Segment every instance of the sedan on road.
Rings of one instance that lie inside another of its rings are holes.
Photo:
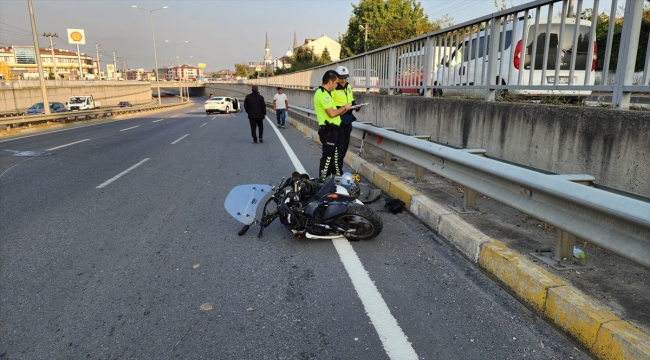
[[[132,107],[132,104],[130,102],[126,101],[123,101],[118,103],[118,107],[122,108],[127,107]]]
[[[25,114],[28,115],[44,114],[44,107],[43,102],[40,102],[35,104],[27,110]],[[68,111],[67,107],[63,104],[59,102],[49,102],[50,108],[50,113],[64,112]]]
[[[213,97],[205,101],[204,106],[205,110],[208,115],[214,112],[218,111],[222,113],[241,112],[241,108],[239,102],[236,98],[232,97]]]

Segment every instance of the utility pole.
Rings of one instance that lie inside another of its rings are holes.
[[[575,5],[574,0],[570,0],[569,3],[568,7],[567,16],[569,18],[575,18],[576,16],[574,12],[574,7]]]
[[[95,43],[96,47],[97,65],[97,74],[95,74],[99,77],[98,80],[101,80],[101,69],[100,65],[99,48],[99,44],[97,43]]]
[[[59,36],[55,33],[53,34],[49,33],[45,33],[41,36],[48,37],[49,37],[50,41],[52,58],[53,68],[53,72],[55,80],[59,79],[58,78],[58,74],[56,65],[56,61],[54,48],[53,37],[57,37]]]
[[[117,76],[117,66],[116,55],[116,51],[113,51],[113,59],[114,57],[113,66],[114,64],[113,69],[114,69],[113,76],[116,80]]]
[[[32,33],[35,51],[35,56],[39,73],[44,109],[44,114],[51,115],[49,104],[43,71],[43,68],[40,56],[40,50],[38,40],[36,27],[34,15],[32,4],[32,0],[28,0],[28,6],[29,10],[32,29]]]

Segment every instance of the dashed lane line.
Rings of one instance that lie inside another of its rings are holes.
[[[85,139],[83,140],[82,140],[67,144],[63,145],[48,149],[45,151],[49,151],[58,149],[69,146],[83,142],[91,140],[89,139]]]
[[[146,158],[145,159],[132,166],[119,174],[103,183],[96,187],[98,189],[106,187],[108,185],[121,177],[125,175],[145,162],[151,159],[147,158]]]
[[[185,135],[171,143],[172,145],[177,143],[186,137],[190,135],[188,134]]]
[[[140,125],[136,125],[138,126],[135,126],[127,128],[120,130],[120,132],[126,131],[140,127]]]

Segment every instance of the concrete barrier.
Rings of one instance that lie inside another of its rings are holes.
[[[590,107],[490,102],[445,98],[425,98],[410,96],[393,96],[358,93],[354,95],[357,101],[371,104],[356,114],[358,120],[370,122],[383,127],[391,127],[405,134],[429,136],[431,140],[462,148],[481,148],[487,151],[486,155],[555,173],[568,174],[586,174],[594,176],[597,184],[603,185],[650,197],[650,113],[643,111],[623,111]],[[205,91],[217,95],[244,96],[250,92],[251,85],[237,84],[207,84]],[[284,89],[291,104],[313,109],[313,90]],[[276,86],[259,86],[261,95],[270,100],[276,92]]]

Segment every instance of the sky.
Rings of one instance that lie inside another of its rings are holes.
[[[129,68],[154,69],[154,55],[150,16],[149,12],[133,8],[132,5],[151,10],[169,6],[165,9],[152,12],[159,67],[177,63],[177,51],[181,63],[193,64],[206,63],[206,72],[234,68],[234,63],[263,62],[265,37],[268,32],[271,56],[282,57],[293,46],[294,32],[300,45],[306,38],[316,38],[325,35],[335,40],[346,31],[352,11],[352,3],[357,4],[359,0],[295,0],[291,1],[257,0],[205,0],[201,1],[131,0],[32,0],[37,34],[56,33],[59,37],[54,39],[56,49],[76,50],[76,46],[67,43],[67,28],[84,29],[87,44],[81,46],[81,51],[95,57],[95,43],[100,44],[102,68],[113,61],[113,51],[117,53],[119,68],[123,59]],[[33,46],[29,13],[27,0],[0,0],[0,46],[21,45]],[[494,0],[420,0],[421,5],[431,21],[449,13],[456,24],[496,12]],[[508,7],[524,4],[530,0],[505,0]],[[40,48],[49,47],[49,39],[39,35]],[[601,0],[601,8],[610,6],[610,1]]]

